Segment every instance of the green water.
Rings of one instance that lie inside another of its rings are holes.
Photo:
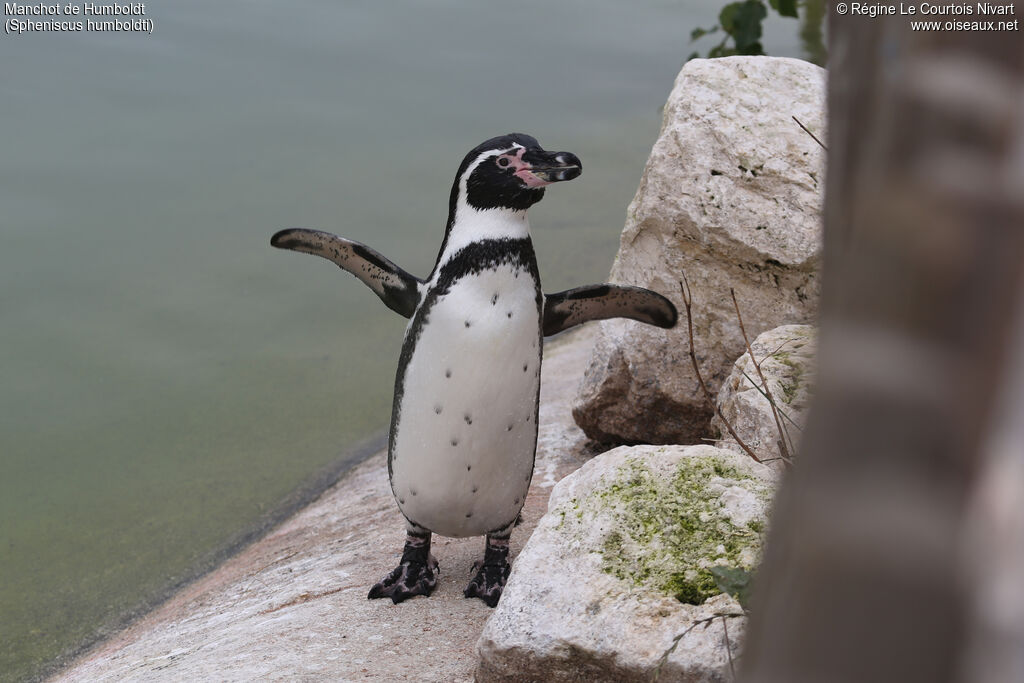
[[[531,216],[543,280],[548,291],[603,279],[614,255],[624,215],[659,125],[659,109],[686,54],[692,27],[713,24],[720,2],[574,0],[559,2],[261,2],[180,0],[146,5],[155,33],[2,35],[0,217],[0,681],[33,678],[66,653],[96,639],[211,564],[267,521],[303,486],[314,486],[362,441],[386,428],[392,381],[404,323],[361,285],[326,262],[270,249],[268,237],[280,227],[301,226],[331,230],[368,243],[416,274],[429,273],[443,232],[451,177],[466,150],[490,136],[516,130],[536,135],[546,147],[578,153],[586,168],[582,179],[552,189]],[[798,55],[795,23],[772,28],[765,46],[773,54]]]

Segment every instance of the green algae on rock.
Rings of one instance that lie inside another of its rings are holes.
[[[657,670],[661,681],[731,681],[730,663],[741,651],[747,620],[742,615],[738,585],[715,586],[712,570],[735,559],[737,574],[757,565],[766,509],[778,474],[748,457],[707,445],[622,446],[596,456],[553,487],[547,512],[516,560],[507,587],[479,642],[481,680],[518,681],[576,681],[581,680],[650,681]],[[718,615],[731,614],[726,625]]]
[[[658,450],[652,458],[628,457],[625,466],[608,476],[588,500],[572,499],[575,524],[595,524],[605,532],[601,549],[603,571],[633,585],[662,592],[688,604],[701,604],[709,597],[722,593],[710,569],[717,566],[752,571],[759,561],[767,507],[772,494],[772,484],[752,471],[739,457],[706,446],[696,455],[680,459],[667,470],[656,465]]]

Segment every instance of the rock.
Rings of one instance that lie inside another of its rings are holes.
[[[757,564],[773,485],[772,471],[744,456],[708,446],[642,446],[617,448],[593,459],[554,487],[547,512],[516,561],[506,589],[478,642],[477,680],[504,682],[547,681],[649,681],[660,665],[660,681],[720,681],[728,679],[729,657],[737,657],[746,622],[735,598],[720,592],[709,570],[716,565],[750,570]]]
[[[804,423],[814,379],[817,334],[815,328],[807,325],[785,325],[761,334],[750,344],[768,385],[768,391],[776,402],[791,455],[796,449]],[[717,405],[736,433],[763,460],[779,459],[779,430],[761,381],[748,354],[744,352],[734,364],[733,369],[718,395]],[[712,421],[712,428],[719,430],[722,441],[717,445],[742,453],[743,451],[729,433],[721,419],[716,415]]]
[[[825,70],[796,59],[756,57],[688,61],[680,73],[666,105],[661,132],[653,148],[636,195],[629,208],[611,281],[648,287],[669,296],[680,310],[680,323],[669,332],[627,320],[602,321],[598,343],[573,408],[574,418],[591,439],[623,443],[694,443],[707,434],[711,412],[693,374],[679,284],[684,271],[693,290],[694,343],[702,373],[714,395],[744,347],[729,290],[734,288],[748,333],[753,336],[784,323],[810,322],[815,316],[819,292],[820,231],[825,153],[793,120],[793,115],[822,138],[825,118]]]

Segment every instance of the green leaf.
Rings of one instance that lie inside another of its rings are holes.
[[[782,16],[798,18],[797,5],[796,0],[770,0],[771,7],[777,11]]]
[[[744,54],[761,54],[760,49],[756,52],[752,51],[754,45],[759,43],[762,33],[762,21],[767,15],[767,10],[760,0],[748,0],[737,4],[737,8],[730,17],[732,28],[729,32],[735,41],[737,52]],[[727,26],[723,23],[723,27]]]
[[[717,25],[709,29],[700,28],[700,27],[694,29],[691,33],[691,42],[695,42],[704,36],[716,32],[719,28]]]
[[[748,44],[744,46],[743,50],[738,52],[738,54],[747,55],[764,55],[763,47],[760,42],[754,42]]]
[[[723,7],[719,16],[719,24],[723,29],[723,30],[731,35],[734,30],[734,18],[741,5],[744,3],[740,2],[733,2]]]
[[[732,56],[737,54],[735,49],[726,47],[723,45],[717,45],[709,50],[708,58],[716,58]]]
[[[752,574],[747,570],[723,566],[716,566],[709,569],[719,589],[723,592],[735,597],[744,610],[748,610],[752,587]]]

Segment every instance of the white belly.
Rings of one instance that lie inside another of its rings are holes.
[[[497,530],[513,521],[524,503],[532,474],[537,435],[536,415],[540,375],[540,333],[534,281],[527,272],[509,265],[458,280],[430,309],[404,374],[404,383],[391,451],[392,488],[401,510],[410,521],[442,535],[456,537],[478,535]]]

